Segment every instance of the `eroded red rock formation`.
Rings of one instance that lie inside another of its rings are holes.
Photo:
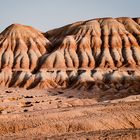
[[[133,19],[129,18],[119,18],[115,19],[111,18],[106,18],[104,19],[95,19],[87,21],[77,23],[47,32],[47,36],[50,41],[55,45],[56,43],[56,49],[53,53],[46,57],[46,59],[42,66],[42,67],[49,68],[92,68],[99,67],[103,68],[108,67],[110,68],[126,66],[134,67],[140,64],[140,56],[139,58],[140,50],[139,43],[140,37],[140,26]],[[54,61],[57,56],[57,59],[64,59],[60,66],[59,61]],[[51,66],[48,62],[51,57],[54,62]]]
[[[6,28],[0,35],[0,60],[1,58],[0,68],[2,69],[6,67],[13,69],[26,69],[31,71],[36,67],[38,59],[44,54],[48,52],[49,47],[50,43],[43,35],[41,32],[31,27],[18,24],[13,24]]]
[[[90,82],[90,84],[96,81],[109,82],[119,82],[138,79],[140,75],[140,18],[103,18],[101,19],[96,19],[85,21],[78,22],[59,28],[52,30],[42,34],[41,32],[36,30],[31,27],[20,25],[11,25],[1,33],[0,38],[0,55],[1,63],[0,65],[1,71],[0,75],[1,85],[13,86],[17,86],[29,88],[37,87],[41,88],[70,87],[68,86],[76,87],[84,83]]]

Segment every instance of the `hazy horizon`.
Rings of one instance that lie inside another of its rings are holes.
[[[1,15],[0,22],[0,32],[6,28],[8,26],[13,23],[17,23],[32,26],[44,32],[51,29],[60,27],[77,21],[86,20],[95,18],[110,17],[139,17],[140,9],[139,10],[140,1],[138,0],[116,0],[118,1],[112,0],[72,0],[68,1],[64,0],[60,0],[58,1],[54,0],[48,1],[50,0],[23,0],[25,1],[14,0],[10,1],[6,0],[1,0],[0,11]]]

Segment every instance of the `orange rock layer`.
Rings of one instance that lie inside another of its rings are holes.
[[[28,88],[28,89],[36,87],[41,88],[47,88],[76,87],[83,83],[100,81],[105,82],[109,81],[114,82],[120,82],[128,80],[131,81],[139,79],[140,75],[140,18],[109,18],[95,19],[86,21],[82,21],[78,22],[59,28],[43,33],[31,27],[17,24],[14,24],[5,29],[0,35],[0,85],[5,86],[16,86]]]

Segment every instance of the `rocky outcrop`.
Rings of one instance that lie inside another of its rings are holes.
[[[140,76],[140,18],[104,18],[100,19],[96,19],[85,21],[78,22],[59,28],[43,33],[31,27],[27,26],[14,24],[5,29],[0,35],[0,67],[1,71],[0,76],[0,84],[5,86],[16,86],[28,88],[28,89],[36,87],[41,88],[56,88],[76,87],[80,85],[84,85],[85,86],[87,82],[94,83],[97,81],[101,81],[108,84],[110,82],[120,82],[138,80]]]

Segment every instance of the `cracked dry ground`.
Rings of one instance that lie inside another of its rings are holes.
[[[119,96],[120,93],[111,93],[111,89],[108,89],[107,95],[105,91],[98,94],[84,90],[69,89],[65,90],[55,89],[57,90],[29,90],[14,88],[1,88],[0,97],[0,139],[5,140],[24,139],[29,140],[27,139],[41,140],[39,139],[50,140],[56,140],[54,139],[63,140],[61,139],[70,140],[76,139],[83,140],[112,140],[116,139],[123,140],[127,139],[129,140],[133,139],[138,140],[140,139],[140,96],[138,93],[135,95],[127,95],[124,97]],[[114,94],[116,94],[118,98],[115,98]]]

